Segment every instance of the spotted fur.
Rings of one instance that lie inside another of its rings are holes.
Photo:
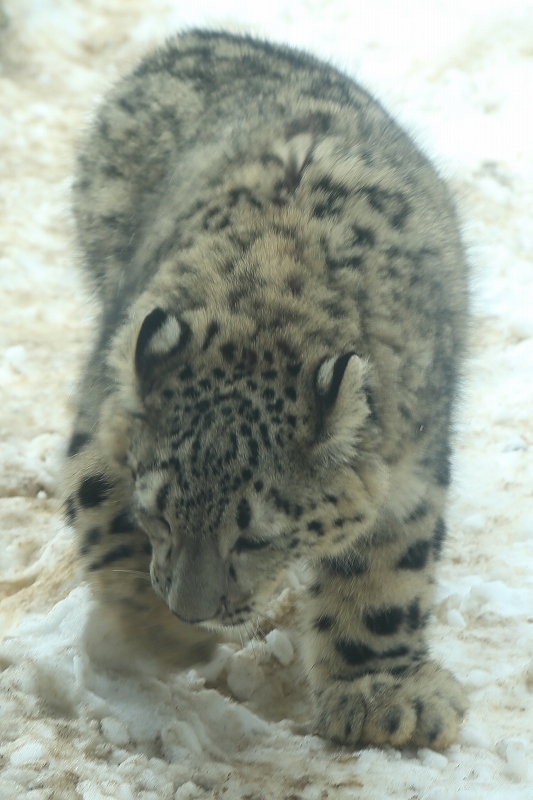
[[[116,86],[102,106],[80,152],[74,195],[80,244],[103,307],[99,333],[80,388],[77,418],[69,449],[68,519],[77,529],[80,552],[96,601],[85,639],[94,657],[117,669],[155,662],[155,669],[175,669],[209,657],[221,630],[256,617],[287,567],[304,558],[313,574],[305,604],[304,666],[315,695],[314,730],[335,741],[445,746],[454,740],[465,706],[462,692],[453,676],[430,660],[425,640],[435,589],[434,571],[445,539],[444,507],[450,474],[450,423],[466,320],[466,268],[454,211],[446,190],[431,166],[377,103],[350,79],[304,53],[243,37],[198,30],[173,39]]]

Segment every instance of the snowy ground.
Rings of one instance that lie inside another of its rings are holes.
[[[533,9],[527,0],[284,0],[250,3],[240,0],[144,0],[5,0],[8,25],[0,33],[0,331],[0,732],[0,800],[133,800],[221,798],[228,800],[530,800],[533,796],[533,424],[533,146],[531,102],[533,79]],[[274,629],[265,641],[225,647],[208,671],[177,676],[167,684],[129,680],[96,673],[84,654],[79,637],[90,599],[77,573],[70,533],[58,514],[60,457],[70,425],[72,388],[88,343],[92,308],[75,267],[69,211],[69,185],[76,139],[100,94],[150,47],[172,31],[189,24],[227,26],[303,46],[354,73],[380,97],[440,165],[457,198],[474,269],[472,347],[458,424],[455,478],[449,515],[451,535],[432,635],[434,649],[465,683],[473,703],[458,742],[445,753],[367,749],[354,752],[292,733],[290,720],[303,720],[310,709],[291,644],[298,593],[297,576],[272,605]]]

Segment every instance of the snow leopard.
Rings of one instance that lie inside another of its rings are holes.
[[[101,308],[97,336],[78,390],[76,416],[67,456],[66,514],[76,531],[80,559],[94,599],[84,638],[90,656],[108,669],[149,671],[158,676],[208,660],[225,633],[258,619],[286,571],[301,562],[309,577],[301,605],[301,670],[308,679],[313,711],[308,730],[339,744],[447,747],[455,739],[467,705],[461,683],[431,657],[426,637],[435,597],[435,573],[446,540],[445,506],[450,477],[450,436],[468,320],[467,266],[457,215],[447,188],[425,156],[369,93],[337,69],[297,49],[222,31],[194,30],[173,36],[110,89],[81,143],[73,187],[73,206],[82,258]]]

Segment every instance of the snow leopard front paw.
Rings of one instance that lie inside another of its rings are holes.
[[[450,672],[431,662],[414,666],[398,677],[386,672],[366,675],[350,681],[336,681],[315,694],[318,702],[314,722],[314,731],[325,738],[347,745],[366,744],[425,747],[441,750],[449,746],[456,738],[460,723],[467,709],[466,697],[462,688]]]

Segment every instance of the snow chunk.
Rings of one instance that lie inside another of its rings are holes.
[[[433,787],[423,792],[421,796],[420,800],[455,800],[455,794],[451,788],[447,787]]]
[[[474,513],[464,518],[462,522],[462,528],[467,532],[479,532],[483,531],[486,525],[486,521],[484,515],[481,513]]]
[[[196,798],[200,798],[204,793],[198,786],[191,781],[187,781],[187,782],[178,788],[174,796],[174,800],[196,800]]]
[[[529,598],[527,590],[510,588],[500,580],[493,581],[483,581],[471,587],[469,595],[461,604],[460,611],[480,615],[489,611],[503,617],[512,617],[529,611]]]
[[[521,531],[521,538],[526,541],[533,538],[533,516],[528,515],[522,520]]]
[[[100,785],[96,785],[93,781],[85,780],[78,783],[76,788],[84,800],[114,800],[133,800],[133,795],[130,788],[127,784],[123,784],[117,785],[116,781],[107,781]]]
[[[250,698],[256,689],[263,681],[264,675],[260,666],[246,653],[240,652],[233,656],[231,660],[227,678],[227,684],[233,695],[240,700],[246,700]]]
[[[496,748],[498,755],[506,760],[507,764],[505,772],[512,779],[518,782],[526,781],[528,777],[529,766],[525,743],[522,739],[516,738],[508,738],[497,743]]]
[[[418,756],[421,762],[426,766],[440,771],[445,769],[448,764],[448,759],[442,754],[434,751],[428,748],[420,748],[418,751]]]
[[[512,452],[527,449],[527,445],[523,438],[519,436],[517,436],[504,442],[501,448],[502,452]]]
[[[525,679],[527,687],[531,690],[533,690],[533,659],[526,665],[525,672]]]
[[[467,687],[471,687],[476,689],[481,688],[488,685],[493,680],[490,674],[486,670],[480,669],[473,669],[467,676],[465,682]]]
[[[284,666],[288,666],[294,658],[294,648],[287,634],[277,629],[274,629],[265,637],[267,648],[271,656],[275,658]]]
[[[112,717],[106,717],[101,720],[101,729],[104,736],[109,742],[115,745],[120,746],[127,744],[130,740],[130,735],[127,727],[123,722]]]
[[[490,750],[492,747],[491,743],[484,733],[469,726],[464,726],[459,733],[458,741],[463,745],[477,747],[483,749]]]
[[[6,349],[4,355],[5,360],[13,370],[19,374],[24,375],[28,375],[27,362],[27,355],[26,348],[22,345],[14,345]]]
[[[216,650],[214,655],[209,663],[195,666],[194,670],[199,677],[210,683],[214,683],[218,678],[223,670],[226,666],[229,660],[234,653],[233,649],[227,645],[219,645]]]
[[[28,764],[48,757],[48,754],[42,743],[36,742],[27,742],[11,754],[10,759],[11,766],[19,766]]]
[[[447,614],[447,621],[450,626],[455,627],[459,629],[466,629],[466,623],[462,614],[456,609],[450,609]]]

